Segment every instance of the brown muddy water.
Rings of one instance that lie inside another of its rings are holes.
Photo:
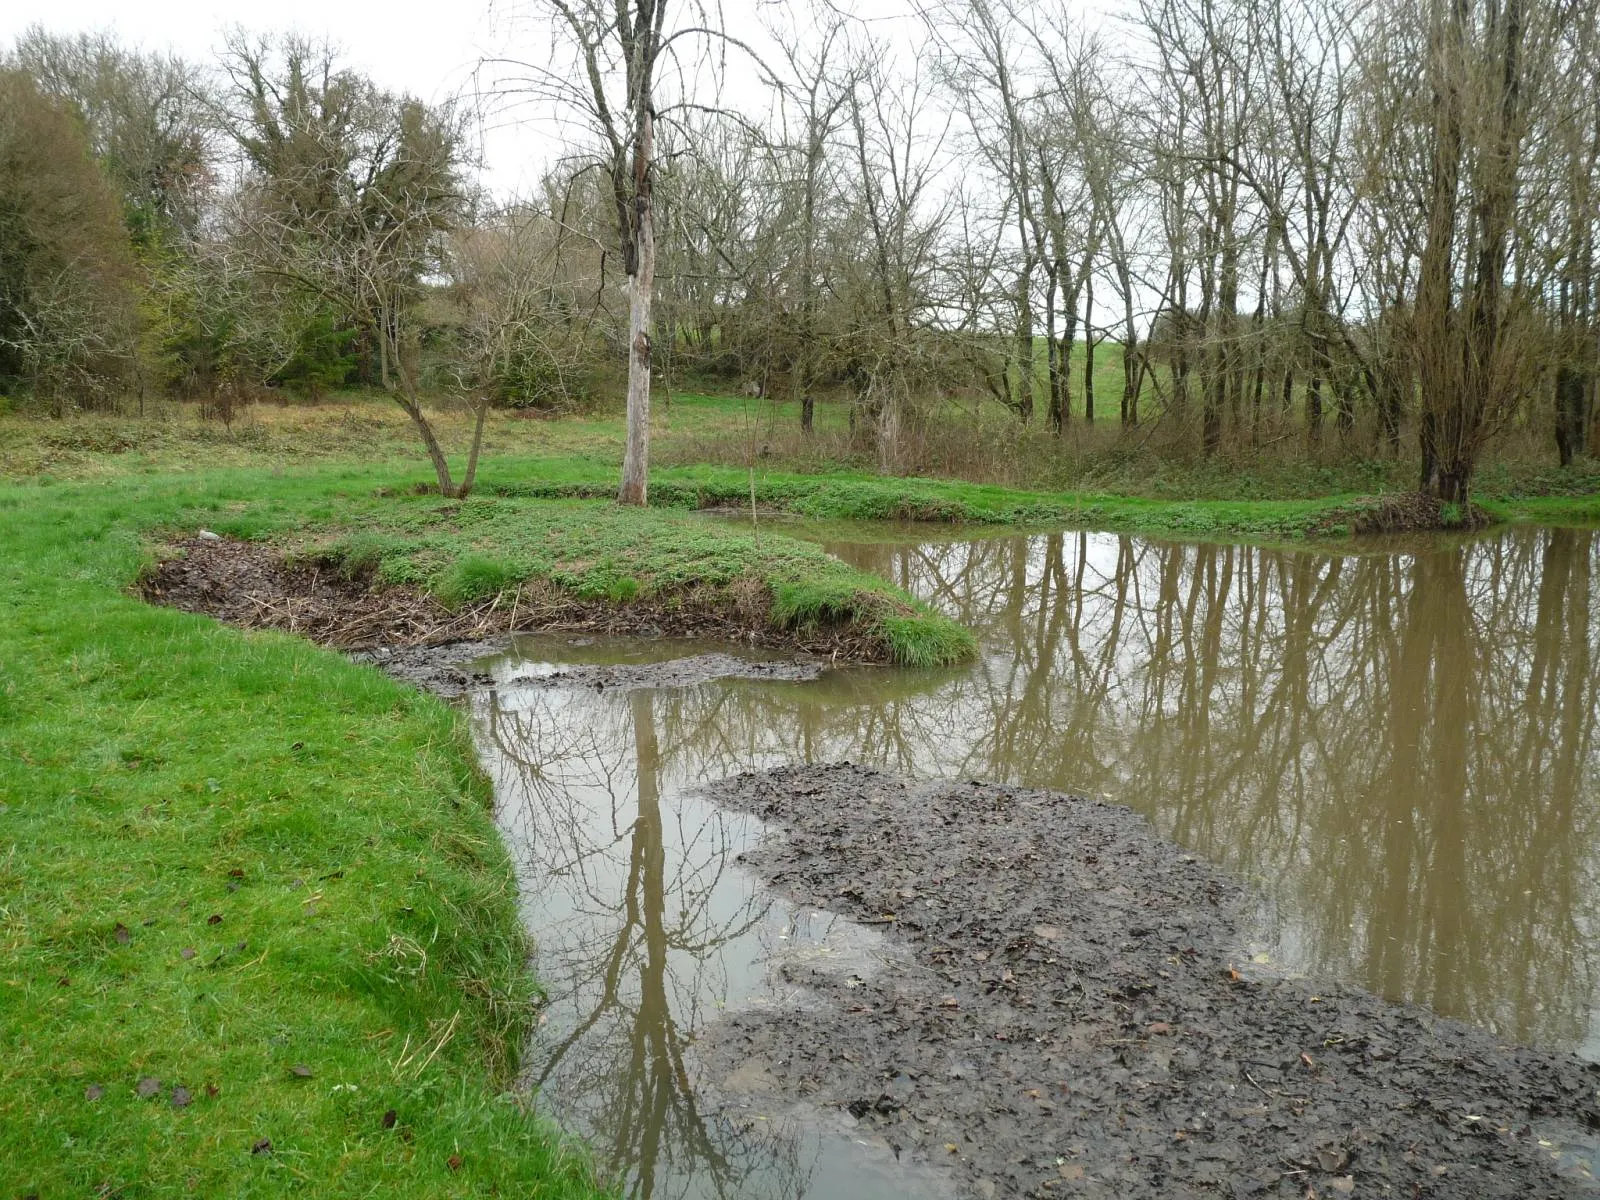
[[[858,1197],[946,1195],[946,1184],[898,1162],[889,1147],[842,1113],[741,1106],[737,1082],[699,1078],[693,1041],[726,1008],[808,1004],[781,981],[796,955],[854,978],[894,968],[896,948],[876,931],[773,898],[735,861],[762,833],[752,818],[714,807],[696,789],[736,773],[790,763],[851,761],[918,778],[981,779],[1107,797],[1145,814],[1160,832],[1250,882],[1262,902],[1255,943],[1239,949],[1248,969],[1331,976],[1487,1028],[1502,1038],[1600,1059],[1600,755],[1596,751],[1597,623],[1592,587],[1600,541],[1591,531],[1515,531],[1476,541],[1438,541],[1335,554],[1073,533],[918,542],[816,534],[840,558],[888,577],[978,631],[985,652],[973,667],[953,671],[835,670],[810,680],[721,678],[651,689],[536,680],[570,665],[661,662],[718,647],[530,638],[485,667],[498,682],[471,698],[480,747],[494,777],[549,1000],[529,1064],[543,1110],[580,1135],[635,1196]]]

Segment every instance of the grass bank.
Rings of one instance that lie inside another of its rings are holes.
[[[123,594],[145,560],[145,531],[244,513],[262,480],[0,490],[0,1151],[0,1194],[148,1196],[597,1194],[582,1157],[563,1146],[506,1093],[535,1001],[507,863],[459,719],[441,704],[288,636],[242,633],[190,615],[149,607]],[[280,487],[279,504],[312,495],[302,486]]]
[[[333,512],[294,500],[266,501],[217,515],[209,525],[217,533],[272,540],[274,556],[330,569],[351,585],[353,626],[368,641],[375,623],[365,599],[381,601],[378,624],[393,626],[393,597],[401,597],[401,618],[423,638],[494,632],[531,625],[589,621],[620,632],[634,627],[672,634],[708,632],[796,647],[841,652],[847,657],[917,667],[947,666],[974,657],[977,647],[972,634],[878,577],[850,568],[809,543],[712,522],[665,509],[621,509],[609,500],[484,495],[456,503],[382,487],[374,494],[345,496]],[[206,579],[212,592],[226,597],[214,611],[247,624],[276,624],[281,613],[271,605],[258,605],[260,620],[234,606],[228,578]],[[307,631],[333,644],[360,644],[331,616]],[[292,569],[286,589],[296,591]]]
[[[1241,458],[1178,460],[1128,442],[1113,423],[1071,427],[1061,440],[1007,418],[950,440],[987,447],[981,460],[929,459],[929,477],[882,476],[850,446],[844,406],[820,405],[816,438],[800,436],[796,405],[710,396],[677,395],[658,405],[652,441],[654,503],[659,507],[749,506],[753,478],[758,506],[823,519],[908,519],[1030,526],[1076,526],[1171,536],[1293,540],[1342,528],[1329,514],[1361,497],[1404,492],[1414,482],[1411,456],[1370,459],[1349,455],[1317,459],[1280,447]],[[380,396],[343,396],[322,405],[257,406],[230,429],[196,420],[189,409],[170,405],[159,418],[81,416],[61,421],[12,415],[0,418],[0,475],[21,481],[118,479],[188,470],[336,471],[354,464],[390,463],[411,482],[427,476],[409,424],[393,403]],[[609,498],[614,492],[623,436],[620,413],[604,412],[550,420],[495,413],[487,424],[484,481],[506,494],[534,498]],[[1494,518],[1545,523],[1600,522],[1600,467],[1590,463],[1560,470],[1540,450],[1512,440],[1477,472],[1475,498]],[[466,441],[461,414],[439,413],[445,443],[458,448]]]

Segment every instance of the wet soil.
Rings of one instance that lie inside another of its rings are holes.
[[[703,654],[657,662],[574,666],[539,675],[519,675],[503,680],[470,664],[505,652],[512,643],[511,634],[492,638],[415,647],[379,647],[353,652],[351,658],[376,666],[391,676],[448,699],[456,699],[476,689],[493,687],[498,683],[526,688],[584,689],[598,691],[689,687],[720,679],[805,681],[818,678],[825,665],[820,659],[753,660],[722,653]]]
[[[1463,532],[1485,528],[1493,523],[1493,518],[1479,506],[1469,503],[1464,512],[1457,511],[1451,521],[1446,522],[1446,506],[1439,500],[1421,493],[1401,493],[1359,499],[1329,510],[1319,516],[1308,532],[1313,536],[1326,536]]]
[[[491,599],[451,609],[426,592],[406,587],[382,587],[312,557],[289,559],[273,546],[204,535],[179,543],[140,580],[140,596],[147,601],[211,616],[241,627],[280,629],[341,650],[370,652],[370,660],[420,685],[453,695],[483,682],[456,669],[471,652],[428,653],[425,648],[472,642],[489,654],[505,643],[488,640],[514,632],[571,631],[650,637],[688,637],[813,654],[839,662],[881,662],[886,647],[851,626],[780,629],[769,623],[770,597],[757,582],[742,590],[691,591],[660,601],[637,600],[624,604],[584,600],[544,584],[530,583]]]
[[[699,1052],[731,1118],[792,1096],[841,1111],[904,1153],[953,1166],[977,1195],[1518,1197],[1579,1195],[1592,1180],[1569,1152],[1594,1146],[1597,1070],[1571,1057],[1500,1045],[1490,1034],[1332,982],[1275,977],[1238,967],[1250,900],[1236,883],[1159,836],[1131,810],[1049,792],[968,783],[919,786],[849,764],[742,775],[711,787],[711,798],[783,829],[744,861],[789,899],[879,926],[910,949],[910,966],[862,979],[795,962],[784,969],[822,1002],[798,1008],[733,1012],[710,1028]]]

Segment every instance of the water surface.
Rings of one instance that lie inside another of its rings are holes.
[[[842,559],[890,578],[978,631],[984,654],[973,667],[947,671],[851,669],[796,683],[723,680],[675,690],[623,693],[502,685],[475,698],[475,721],[496,785],[551,1003],[530,1060],[544,1108],[591,1141],[637,1196],[869,1197],[937,1194],[938,1186],[843,1116],[761,1096],[758,1063],[745,1081],[696,1078],[693,1037],[727,1005],[806,1003],[783,984],[785,955],[831,956],[843,972],[894,969],[891,945],[871,932],[775,901],[737,867],[737,853],[762,831],[695,798],[698,783],[784,762],[851,760],[918,777],[977,778],[1108,796],[1147,815],[1160,831],[1253,882],[1263,901],[1259,953],[1274,969],[1329,974],[1531,1043],[1600,1057],[1596,1015],[1600,773],[1596,752],[1595,534],[1561,529],[1334,553],[1175,543],[1083,533],[934,541],[822,539]],[[699,647],[529,638],[493,668],[502,681],[564,663],[670,657]]]

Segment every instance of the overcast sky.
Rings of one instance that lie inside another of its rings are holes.
[[[213,61],[227,31],[240,26],[253,33],[293,32],[330,41],[343,52],[347,63],[390,90],[409,92],[431,102],[462,93],[480,97],[482,150],[488,184],[501,195],[532,190],[557,149],[558,129],[526,120],[528,113],[482,96],[493,91],[499,76],[495,67],[479,68],[484,59],[516,58],[548,62],[548,35],[529,18],[535,0],[275,0],[165,0],[135,5],[123,0],[0,0],[0,46],[9,45],[24,29],[37,24],[56,34],[112,30],[122,42],[148,50],[170,49],[199,64]],[[912,0],[847,0],[844,4],[882,35],[888,26],[904,25]],[[721,0],[729,31],[749,38],[775,0]],[[755,77],[731,64],[746,80],[725,80],[735,91]],[[721,101],[736,106],[741,98],[722,92]]]
[[[527,6],[499,0],[281,0],[167,0],[135,5],[123,0],[0,0],[0,44],[9,44],[24,30],[35,23],[56,34],[111,30],[124,42],[149,50],[169,48],[195,62],[213,61],[227,30],[239,26],[258,33],[288,31],[330,40],[344,52],[347,62],[390,90],[410,92],[426,100],[439,100],[463,90],[471,92],[479,59],[513,54],[536,55],[535,32],[516,14]],[[512,192],[536,181],[547,154],[547,138],[528,128],[507,128],[504,118],[486,123],[484,151],[495,189]]]

